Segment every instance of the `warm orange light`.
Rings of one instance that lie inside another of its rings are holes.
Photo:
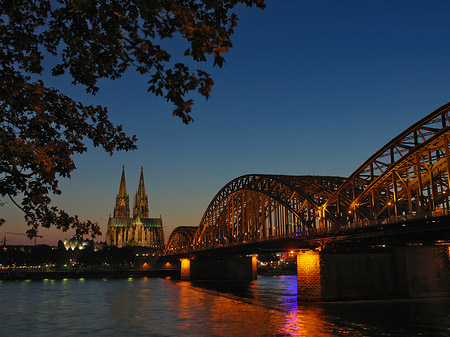
[[[181,280],[189,280],[190,276],[190,260],[188,259],[181,259]]]
[[[316,300],[320,299],[321,293],[321,276],[320,253],[317,251],[302,251],[297,253],[297,266],[298,294],[302,299],[309,300]]]
[[[252,278],[255,279],[257,278],[257,256],[252,256]]]
[[[299,265],[308,273],[314,272],[312,273],[320,272],[320,256],[318,252],[312,251],[307,251],[305,252],[301,252],[301,253],[297,255],[297,265]]]

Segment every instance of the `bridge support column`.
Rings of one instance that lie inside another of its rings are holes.
[[[181,280],[249,280],[256,279],[257,271],[256,256],[251,257],[228,257],[222,258],[204,257],[192,259],[181,259]]]
[[[417,246],[413,247],[384,248],[377,250],[342,252],[333,252],[309,250],[297,252],[297,296],[299,301],[323,301],[369,299],[435,297],[450,296],[449,257],[449,246]]]
[[[181,280],[189,280],[190,278],[190,264],[191,260],[187,258],[183,258],[185,259],[181,259]]]
[[[297,296],[298,300],[307,301],[320,301],[322,298],[322,286],[321,261],[321,257],[319,251],[311,250],[301,250],[297,255]]]

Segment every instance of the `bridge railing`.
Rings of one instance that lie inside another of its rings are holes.
[[[179,254],[193,252],[211,248],[230,247],[250,243],[256,243],[284,239],[301,238],[319,235],[336,234],[336,230],[331,228],[324,228],[320,229],[314,227],[304,231],[279,235],[274,235],[269,237],[257,238],[247,238],[249,239],[235,242],[221,243],[209,242],[199,243],[195,245],[176,248],[166,251],[167,254],[171,254],[175,253]],[[433,219],[450,215],[449,209],[437,209],[435,210],[412,214],[397,216],[392,216],[387,218],[371,220],[364,220],[356,222],[340,227],[339,232],[344,232],[348,230],[376,227],[383,227],[396,224],[411,222],[428,219],[432,220]]]
[[[428,219],[437,218],[450,215],[450,211],[447,209],[442,209],[440,208],[435,210],[422,212],[414,214],[409,214],[397,216],[392,216],[387,218],[370,220],[363,220],[349,224],[340,228],[345,229],[355,229],[369,227],[374,227],[383,226],[402,223],[403,222],[410,222]]]

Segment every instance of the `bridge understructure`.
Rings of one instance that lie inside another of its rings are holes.
[[[369,158],[347,178],[332,176],[295,176],[252,174],[239,177],[226,184],[216,195],[209,204],[198,227],[181,227],[174,230],[166,247],[166,254],[190,257],[205,255],[234,255],[257,254],[263,251],[278,251],[295,248],[300,256],[309,249],[323,255],[341,245],[358,244],[366,249],[381,246],[383,242],[407,245],[439,244],[447,250],[446,264],[448,269],[448,247],[446,243],[449,237],[450,157],[450,102],[417,122],[389,142]],[[417,256],[402,252],[403,256]]]

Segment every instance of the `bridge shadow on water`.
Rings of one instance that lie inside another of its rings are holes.
[[[254,298],[253,285],[253,281],[219,281],[215,280],[213,281],[194,281],[190,282],[195,289],[199,291],[203,291],[214,294],[219,295],[227,295],[232,296],[237,298],[235,299],[249,299]]]
[[[297,281],[296,276],[286,276],[258,276],[257,280],[246,282],[222,281],[180,282],[189,289],[213,296],[219,296],[228,300],[237,301],[232,307],[238,308],[240,306],[237,302],[254,307],[256,312],[271,312],[270,318],[274,321],[278,316],[278,333],[283,336],[291,335],[320,336],[338,336],[342,335],[363,336],[450,336],[450,298],[438,298],[403,300],[361,301],[337,302],[297,302]],[[256,323],[267,324],[259,321],[257,317],[253,317]]]
[[[196,291],[207,293],[211,295],[226,297],[237,301],[251,304],[282,312],[285,312],[297,309],[297,280],[295,275],[284,276],[258,276],[258,280],[246,281],[230,281],[232,280],[220,281],[215,280],[207,281],[184,281],[184,284]]]

